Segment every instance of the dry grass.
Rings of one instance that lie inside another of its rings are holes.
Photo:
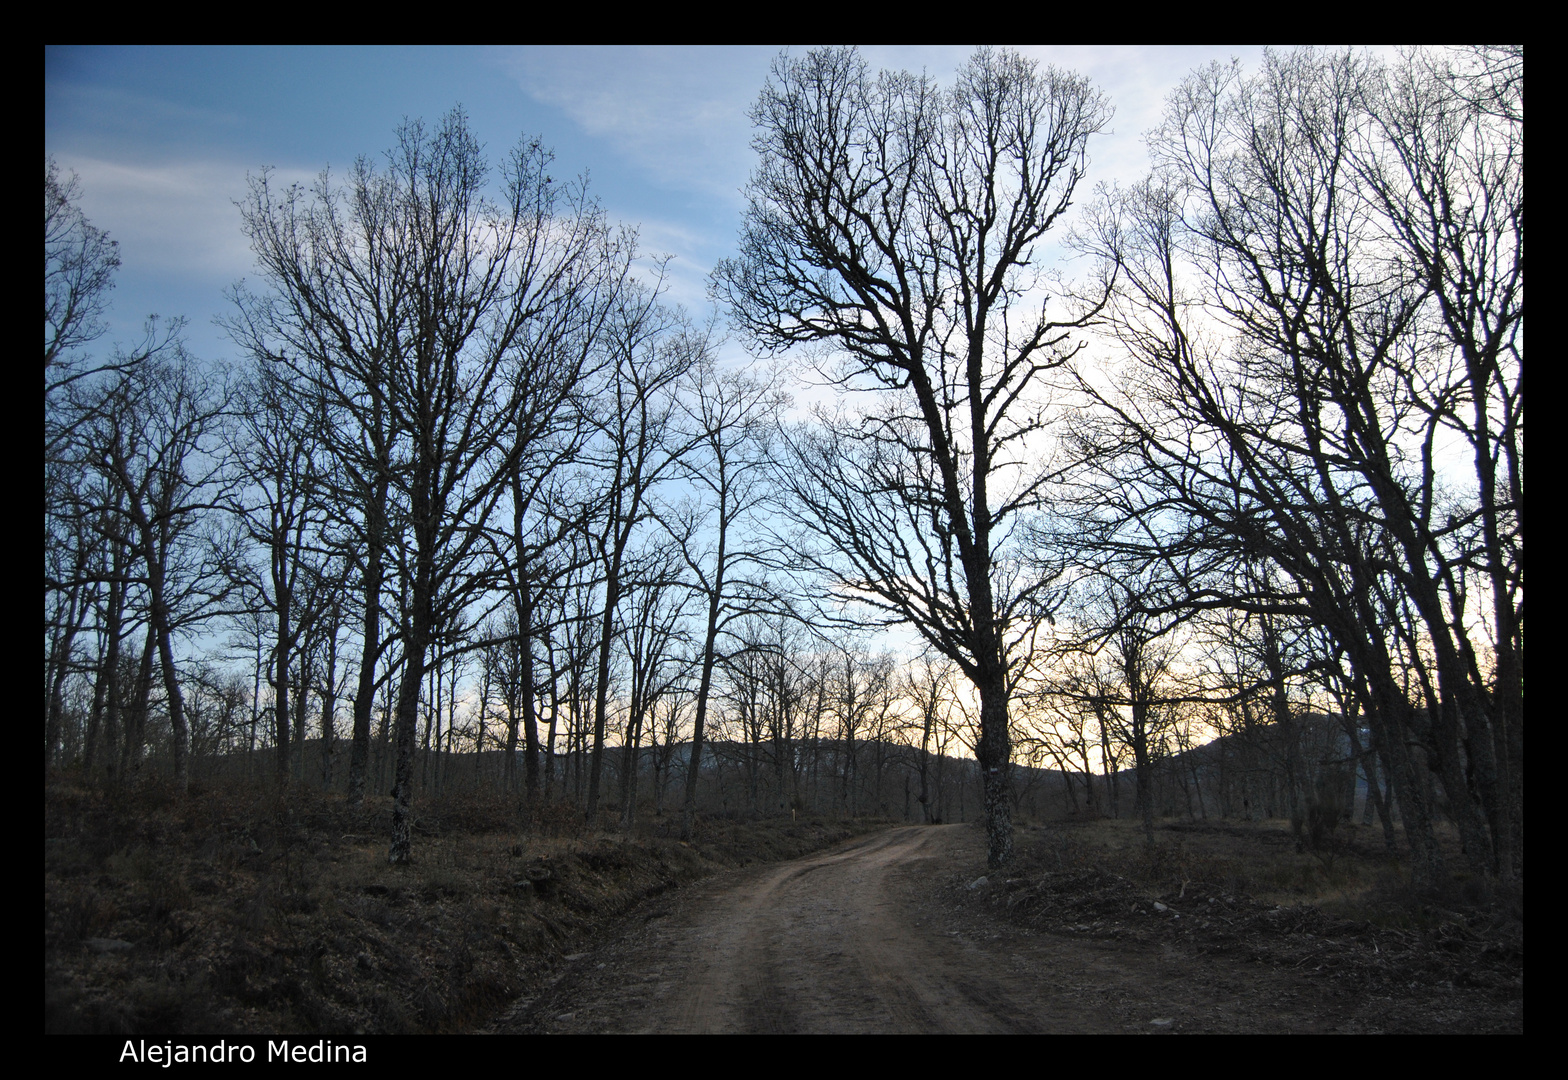
[[[1149,845],[1140,822],[1123,819],[1044,827],[1039,836],[1048,857],[1064,863],[1116,865],[1121,873],[1162,893],[1196,885],[1280,905],[1342,901],[1398,887],[1409,881],[1396,856],[1387,851],[1379,833],[1346,825],[1330,846],[1318,851],[1300,850],[1287,821],[1190,823],[1164,823],[1157,827],[1155,844]]]
[[[1138,822],[1103,820],[1031,825],[1019,838],[1017,863],[976,890],[956,879],[946,886],[959,902],[988,904],[1012,921],[1035,929],[1100,938],[1131,948],[1187,949],[1198,955],[1229,958],[1263,971],[1302,972],[1334,983],[1343,993],[1378,1001],[1363,1030],[1517,1032],[1523,1024],[1523,891],[1505,895],[1480,887],[1461,870],[1435,888],[1414,889],[1404,861],[1385,847],[1380,830],[1341,826],[1330,848],[1300,852],[1287,822],[1162,822],[1151,846]],[[1463,865],[1456,837],[1442,837],[1448,866]]]
[[[1394,924],[1409,923],[1411,906],[1434,902],[1469,908],[1507,906],[1508,901],[1477,887],[1465,866],[1457,835],[1451,827],[1439,828],[1439,839],[1450,871],[1448,880],[1422,893],[1413,888],[1402,836],[1398,850],[1389,851],[1380,828],[1343,823],[1316,851],[1298,844],[1289,822],[1283,820],[1184,822],[1161,822],[1156,828],[1154,845],[1148,843],[1140,821],[1105,819],[1051,824],[1034,828],[1031,858],[1060,869],[1094,866],[1109,868],[1160,895],[1194,889],[1246,896],[1273,906],[1314,905],[1352,917],[1390,920]],[[1516,898],[1522,920],[1522,893]]]
[[[45,785],[45,1030],[127,1034],[456,1032],[476,1027],[547,978],[553,966],[642,899],[730,866],[798,855],[876,826],[870,822],[703,822],[692,845],[662,835],[660,822],[647,823],[634,838],[588,832],[565,811],[521,815],[511,799],[468,795],[420,804],[413,864],[394,868],[386,862],[387,799],[352,810],[340,798],[302,790],[283,800],[264,790],[235,785],[193,790],[185,799],[154,783],[127,791],[101,791],[64,780]]]

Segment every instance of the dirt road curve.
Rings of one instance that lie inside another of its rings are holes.
[[[980,833],[962,826],[896,829],[860,839],[815,856],[728,875],[651,905],[629,921],[621,936],[592,953],[574,956],[565,974],[542,997],[520,1004],[491,1029],[498,1032],[926,1033],[1334,1030],[1346,1004],[1306,981],[1176,956],[1167,950],[1026,931],[958,902],[937,884],[982,871]]]

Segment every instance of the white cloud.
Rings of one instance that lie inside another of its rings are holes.
[[[734,199],[750,168],[750,122],[745,115],[761,86],[774,50],[645,47],[605,48],[581,47],[532,47],[505,54],[502,62],[522,90],[535,100],[563,111],[590,136],[605,140],[634,165],[648,171],[656,182]]]
[[[251,268],[252,258],[235,203],[245,198],[247,173],[243,167],[227,162],[192,161],[153,165],[61,155],[60,165],[81,177],[83,209],[93,224],[108,231],[120,244],[121,264],[137,266],[138,272],[184,278],[203,277],[227,283],[245,275]],[[279,172],[275,176],[284,184],[312,179],[307,175]]]

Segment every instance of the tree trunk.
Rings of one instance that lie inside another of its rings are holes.
[[[423,628],[411,634],[405,655],[396,713],[395,743],[396,749],[393,795],[392,838],[388,861],[395,865],[411,862],[411,839],[412,819],[411,806],[420,691],[424,676],[425,646]]]
[[[620,598],[621,547],[618,521],[616,527],[616,548],[606,565],[605,601],[602,615],[593,721],[593,740],[585,819],[590,829],[596,827],[608,706],[610,663],[613,640],[615,610]]]
[[[325,678],[321,689],[322,781],[324,790],[330,790],[334,779],[335,735],[337,636],[341,609],[335,606],[332,610],[332,623],[328,628]]]
[[[696,703],[694,724],[680,834],[682,839],[689,842],[693,837],[696,801],[706,718],[715,660],[717,634],[724,577],[725,533],[721,529],[714,584],[710,593],[701,672]]]
[[[375,690],[375,672],[380,647],[380,596],[384,573],[383,565],[386,503],[390,481],[384,476],[378,478],[367,517],[364,590],[365,597],[361,655],[357,688],[353,703],[353,728],[348,781],[348,802],[355,807],[362,805],[370,761],[371,721]]]
[[[521,582],[518,607],[520,644],[519,668],[521,706],[525,749],[525,782],[526,798],[530,806],[537,801],[539,792],[539,761],[540,745],[536,707],[532,645],[532,627],[533,599],[531,585],[526,578]],[[515,724],[508,738],[515,746]],[[514,750],[509,752],[509,768]]]
[[[981,697],[981,731],[977,749],[977,758],[981,773],[987,843],[988,868],[998,869],[1010,862],[1013,854],[1012,820],[1008,786],[1011,744],[1008,723],[1008,700],[1005,671],[995,670],[978,687]]]

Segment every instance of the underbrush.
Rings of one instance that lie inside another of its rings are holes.
[[[1122,875],[1162,893],[1198,885],[1231,894],[1243,893],[1281,905],[1331,901],[1402,888],[1409,880],[1398,859],[1369,831],[1345,827],[1333,841],[1314,850],[1301,850],[1285,822],[1164,823],[1156,829],[1156,842],[1148,844],[1141,823],[1125,820],[1103,820],[1042,826],[1034,857],[1063,867],[1114,864]]]
[[[1522,1025],[1523,967],[1523,891],[1507,895],[1480,887],[1458,872],[1439,888],[1415,889],[1401,863],[1369,829],[1346,833],[1331,857],[1298,850],[1286,823],[1165,823],[1149,845],[1139,822],[1109,821],[1066,822],[1028,828],[1017,838],[1018,859],[1003,873],[949,884],[950,894],[986,903],[1020,925],[1052,932],[1170,947],[1184,945],[1195,952],[1341,982],[1358,993],[1372,992],[1387,1003],[1387,1025],[1367,1030],[1514,1030]],[[1449,836],[1449,864],[1459,863],[1457,843]]]
[[[1345,824],[1317,848],[1299,846],[1287,822],[1168,822],[1157,826],[1153,845],[1147,842],[1141,823],[1127,820],[1093,820],[1037,826],[1025,856],[1033,862],[1058,869],[1106,867],[1158,895],[1182,896],[1191,891],[1240,895],[1277,907],[1318,906],[1342,915],[1408,928],[1422,924],[1422,910],[1455,909],[1523,923],[1522,889],[1506,893],[1476,879],[1463,867],[1463,856],[1453,829],[1438,834],[1450,872],[1444,881],[1423,887],[1413,886],[1405,851],[1389,851],[1378,829]]]
[[[667,834],[666,818],[644,822],[634,837],[586,830],[579,815],[551,805],[524,813],[515,799],[474,793],[432,798],[416,804],[414,862],[393,868],[386,860],[390,799],[381,796],[351,808],[343,797],[300,788],[283,797],[258,786],[198,787],[182,798],[157,781],[113,791],[54,779],[45,791],[45,1031],[129,1034],[314,1034],[466,1031],[487,1021],[512,999],[540,985],[559,961],[641,900],[728,868],[805,854],[886,823],[868,821],[704,821],[689,844]]]

